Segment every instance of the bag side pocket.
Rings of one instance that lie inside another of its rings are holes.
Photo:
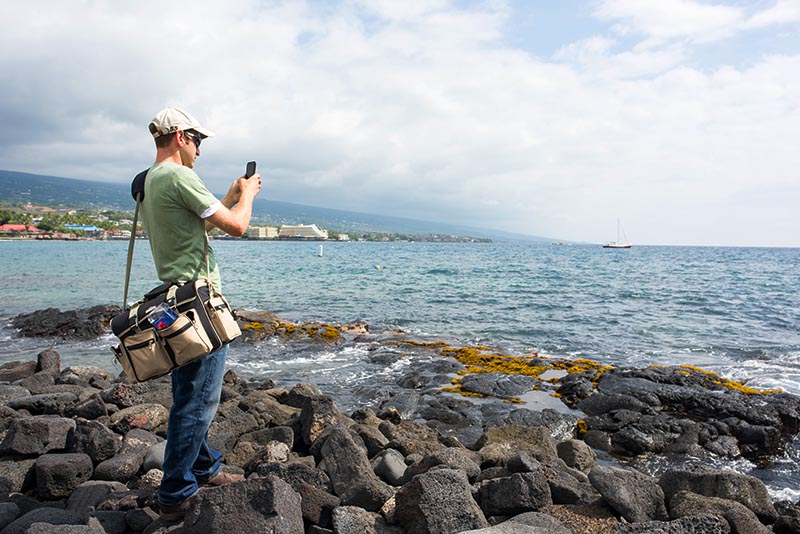
[[[171,371],[174,366],[172,359],[152,328],[126,336],[121,342],[119,361],[131,382],[142,382],[166,374]]]
[[[159,332],[159,336],[168,344],[173,353],[177,366],[182,366],[192,361],[208,354],[214,349],[210,339],[202,325],[197,319],[193,310],[189,310],[179,316],[170,326]]]
[[[210,320],[218,336],[223,343],[229,343],[241,335],[241,331],[237,323],[233,313],[226,299],[220,295],[216,295],[208,300],[207,304],[208,314]]]

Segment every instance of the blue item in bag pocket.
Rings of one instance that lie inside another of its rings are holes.
[[[177,314],[168,306],[164,303],[161,303],[150,312],[147,317],[149,322],[154,326],[156,330],[162,330],[170,326],[177,318]]]

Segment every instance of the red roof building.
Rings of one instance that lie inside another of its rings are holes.
[[[0,233],[7,234],[35,233],[42,232],[37,227],[32,225],[14,224],[4,224],[0,226]]]

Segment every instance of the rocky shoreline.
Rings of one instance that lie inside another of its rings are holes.
[[[242,312],[243,343],[281,336],[316,343],[343,344],[371,340],[376,358],[393,357],[386,347],[448,356],[411,369],[397,381],[402,394],[375,391],[376,405],[346,414],[313,385],[303,383],[281,388],[270,381],[247,381],[228,371],[221,404],[210,433],[210,443],[225,453],[225,469],[246,474],[244,481],[217,488],[204,488],[194,499],[184,522],[166,525],[157,516],[155,502],[171,395],[167,378],[133,386],[99,368],[71,366],[62,370],[58,352],[42,351],[37,360],[0,365],[0,533],[99,532],[235,532],[239,529],[280,533],[539,533],[800,533],[800,503],[772,502],[764,484],[756,478],[707,466],[704,458],[743,458],[765,463],[781,451],[800,428],[800,399],[793,395],[756,391],[696,368],[607,368],[588,362],[500,354],[485,347],[458,347],[412,339],[400,332],[369,333],[367,325],[292,325],[266,312]],[[104,323],[101,310],[48,311],[50,334],[98,331],[86,317]],[[667,469],[657,479],[612,461],[615,457],[676,454],[695,459]],[[537,411],[519,408],[518,398],[539,388],[582,410],[584,418],[551,409]],[[509,402],[472,402],[472,395]],[[30,313],[18,321],[38,322]]]

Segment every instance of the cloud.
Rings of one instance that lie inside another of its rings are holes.
[[[621,28],[592,31],[547,59],[508,44],[507,24],[514,11],[498,2],[463,8],[448,2],[226,2],[104,4],[62,1],[11,4],[0,21],[0,69],[8,76],[0,91],[1,120],[0,157],[4,169],[123,182],[153,161],[153,145],[145,126],[163,105],[183,106],[219,134],[204,144],[196,169],[215,191],[223,191],[253,158],[267,181],[263,193],[273,199],[598,242],[612,238],[618,215],[636,243],[798,244],[796,234],[785,229],[799,226],[793,171],[800,163],[793,141],[800,126],[800,55],[765,53],[746,66],[722,63],[706,70],[693,63],[693,44],[714,35],[718,40],[748,20],[740,8],[676,1],[664,2],[677,13],[669,20],[661,4],[617,0],[600,5],[599,17],[651,40],[647,46],[632,45]],[[745,201],[752,189],[787,192],[781,205]]]
[[[696,42],[709,42],[718,40],[732,35],[744,19],[744,11],[740,8],[719,4],[704,4],[690,0],[661,0],[654,2],[647,0],[605,0],[596,8],[595,15],[606,20],[617,21],[617,33],[624,35],[631,33],[646,35],[654,44],[673,39],[686,39]]]
[[[800,22],[800,3],[796,0],[778,0],[774,6],[763,11],[755,13],[744,25],[747,28],[761,28],[773,25],[786,24]]]

